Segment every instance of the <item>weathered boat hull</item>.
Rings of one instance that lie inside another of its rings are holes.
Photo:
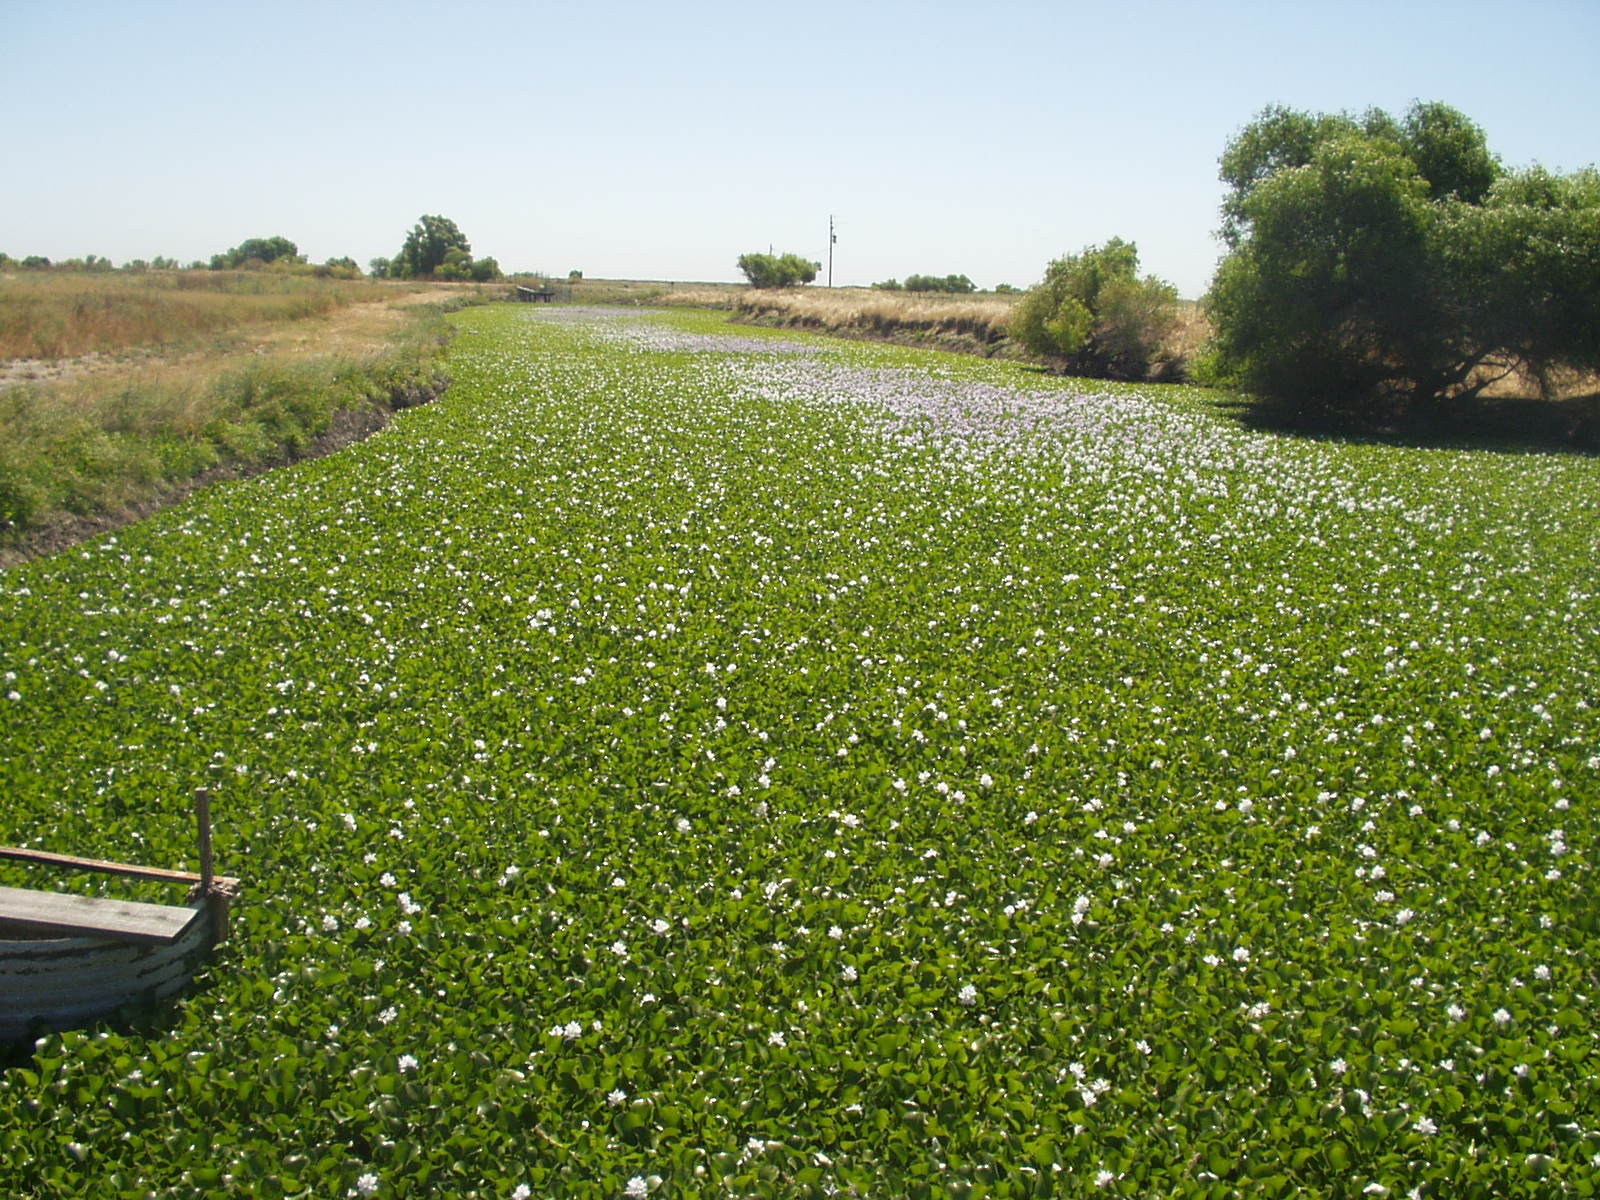
[[[0,937],[0,1042],[17,1042],[46,1032],[81,1027],[131,1005],[160,1002],[187,986],[212,944],[214,925],[208,906],[203,902],[193,906],[194,915],[174,940],[159,944],[139,944],[93,936],[18,938]]]

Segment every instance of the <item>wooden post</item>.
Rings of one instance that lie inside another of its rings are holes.
[[[214,878],[209,806],[209,792],[204,789],[197,789],[195,796],[195,807],[198,826],[198,837],[202,893],[209,896],[213,889]]]
[[[212,940],[214,944],[226,941],[228,929],[228,889],[216,885],[214,870],[209,804],[209,792],[205,789],[196,789],[195,804],[198,832],[202,902],[206,905],[212,926]]]

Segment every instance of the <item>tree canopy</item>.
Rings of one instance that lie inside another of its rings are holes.
[[[969,294],[976,290],[975,285],[967,276],[953,274],[942,277],[922,274],[914,274],[907,277],[903,286],[905,290],[915,292],[937,292],[955,294]]]
[[[407,235],[391,266],[391,275],[403,278],[432,277],[445,264],[452,251],[458,251],[470,261],[471,249],[470,243],[454,221],[438,215],[423,215]]]
[[[813,282],[821,265],[790,252],[779,256],[769,254],[749,253],[740,256],[737,263],[739,269],[746,277],[752,286],[759,288],[783,287]]]
[[[1377,109],[1357,117],[1269,108],[1229,144],[1221,160],[1221,177],[1229,190],[1224,202],[1222,236],[1228,248],[1207,301],[1216,329],[1214,368],[1220,377],[1262,394],[1323,406],[1431,404],[1475,394],[1496,379],[1521,369],[1544,381],[1557,366],[1600,367],[1600,177],[1591,169],[1562,177],[1537,167],[1508,172],[1491,153],[1481,129],[1448,105],[1417,103],[1399,120]]]
[[[249,238],[229,250],[213,256],[209,265],[214,270],[238,268],[252,262],[266,264],[281,260],[287,263],[297,263],[302,261],[296,243],[280,235],[263,238]]]
[[[417,278],[487,282],[502,278],[502,271],[493,256],[473,260],[470,243],[454,221],[438,215],[423,215],[408,233],[399,253],[391,260],[373,259],[370,265],[374,277]]]

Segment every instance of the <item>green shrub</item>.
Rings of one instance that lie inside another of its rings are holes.
[[[1139,277],[1136,245],[1117,239],[1050,262],[1043,281],[1019,302],[1009,326],[1011,337],[1036,355],[1059,362],[1071,373],[1126,379],[1142,379],[1173,373],[1176,365],[1160,361],[1161,350],[1177,321],[1177,295],[1175,287],[1152,276]]]

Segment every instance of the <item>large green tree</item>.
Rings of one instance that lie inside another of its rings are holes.
[[[453,265],[463,257],[470,263],[471,245],[454,221],[438,215],[423,215],[407,235],[401,249],[391,264],[391,275],[404,278],[430,277],[438,273],[450,257],[451,251],[459,251],[460,255],[451,261]]]
[[[739,256],[737,266],[755,288],[784,287],[813,282],[821,265],[790,252],[781,255],[750,253]]]
[[[1433,404],[1474,394],[1507,373],[1525,369],[1543,380],[1556,366],[1600,366],[1600,189],[1593,170],[1562,177],[1537,169],[1508,173],[1490,152],[1481,129],[1448,105],[1418,103],[1399,119],[1375,109],[1359,117],[1269,108],[1229,144],[1222,158],[1224,241],[1228,248],[1207,300],[1216,331],[1213,366],[1220,377],[1267,396],[1318,406]]]

